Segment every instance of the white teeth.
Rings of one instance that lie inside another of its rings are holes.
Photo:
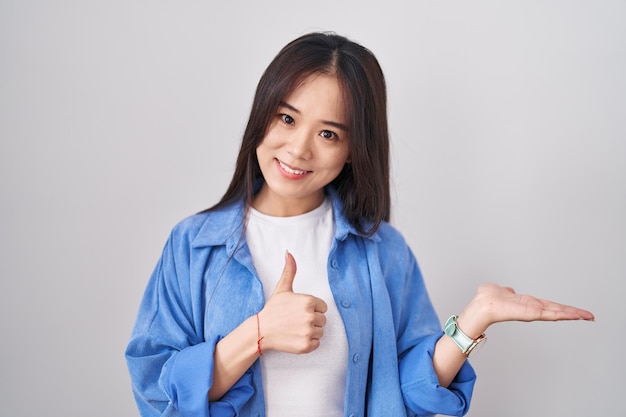
[[[287,172],[294,175],[302,175],[306,173],[308,171],[297,170],[290,168],[280,161],[278,161],[281,167]]]

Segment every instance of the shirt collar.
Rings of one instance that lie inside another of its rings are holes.
[[[346,239],[349,234],[365,237],[376,241],[381,240],[377,232],[368,237],[361,234],[356,229],[343,214],[343,206],[339,197],[333,186],[327,186],[325,189],[327,195],[330,197],[333,208],[335,223],[335,239],[342,241]],[[366,223],[366,227],[370,225]]]
[[[230,254],[234,248],[241,240],[243,236],[243,221],[244,206],[243,202],[238,202],[218,209],[209,211],[205,213],[205,219],[196,236],[192,242],[192,247],[197,248],[209,246],[217,246],[226,245]]]
[[[194,248],[209,246],[227,245],[227,253],[232,253],[237,246],[241,243],[243,236],[243,223],[242,221],[245,209],[243,201],[240,201],[213,211],[205,212],[206,217],[196,236],[191,243]],[[333,187],[329,186],[324,189],[331,200],[335,222],[335,239],[342,241],[346,239],[350,234],[357,236],[362,236],[356,229],[343,214],[343,207],[339,197]],[[363,236],[375,241],[381,240],[377,232],[368,237]]]

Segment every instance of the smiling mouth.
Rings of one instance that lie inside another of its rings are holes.
[[[302,170],[294,169],[288,166],[281,161],[277,159],[277,161],[281,168],[286,172],[293,175],[303,175],[308,173],[312,171],[306,171]]]

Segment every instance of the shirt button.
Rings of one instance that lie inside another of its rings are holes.
[[[356,414],[352,413],[351,414],[350,413],[348,417],[356,417]]]
[[[338,263],[335,258],[331,262],[331,264],[332,268],[337,269],[338,269]]]
[[[343,300],[341,303],[342,307],[347,308],[349,308],[351,306],[351,302],[348,300]]]
[[[353,361],[354,363],[358,363],[360,360],[360,354],[357,353],[353,355]]]

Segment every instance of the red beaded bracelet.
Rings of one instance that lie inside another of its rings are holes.
[[[259,313],[256,313],[257,325],[257,338],[258,336],[257,344],[257,349],[256,353],[260,356],[262,356],[263,355],[261,347],[261,341],[262,341],[264,337],[261,336],[260,328]]]

